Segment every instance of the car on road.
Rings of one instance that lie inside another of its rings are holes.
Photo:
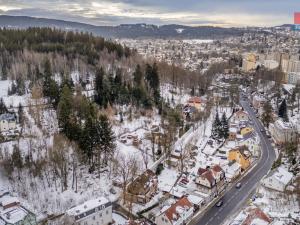
[[[235,187],[238,189],[242,186],[240,182],[238,182]]]
[[[265,129],[260,129],[260,130],[263,134],[265,131]]]
[[[221,207],[223,205],[223,201],[221,200],[216,203],[216,207]]]

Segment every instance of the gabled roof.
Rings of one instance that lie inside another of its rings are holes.
[[[207,169],[203,168],[200,167],[198,170],[198,174],[199,176],[203,174],[203,173],[207,171]]]
[[[251,155],[251,154],[247,146],[243,145],[244,146],[240,146],[236,148],[229,150],[232,151],[237,151],[246,159],[250,157]]]
[[[185,211],[193,207],[192,203],[186,198],[188,197],[184,197],[180,199],[175,203],[173,204],[164,212],[166,216],[172,224],[172,221],[176,221],[177,220],[181,217],[180,212],[181,210],[185,210]]]
[[[147,188],[146,187],[153,184],[152,182],[155,177],[155,173],[149,169],[144,172],[144,173],[139,176],[132,182],[128,185],[127,190],[130,193],[136,195],[144,194],[147,192]]]
[[[224,170],[218,165],[214,165],[212,168],[213,171],[216,172],[221,172]]]
[[[213,186],[215,183],[215,179],[212,171],[210,170],[209,170],[205,172],[201,175],[199,176],[202,177],[204,179],[208,180],[211,185]]]
[[[195,97],[191,97],[188,101],[190,103],[201,103],[202,101],[200,97],[194,96]]]
[[[272,222],[271,218],[266,215],[262,210],[258,208],[255,208],[250,210],[248,215],[244,221],[241,225],[251,225],[252,223],[255,219],[259,219],[268,223],[271,223]]]
[[[243,110],[240,110],[238,111],[234,114],[239,115],[243,115],[243,114],[248,116],[248,113]]]

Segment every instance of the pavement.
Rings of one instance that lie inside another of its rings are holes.
[[[250,107],[248,99],[240,98],[240,103],[246,112],[247,111],[253,123],[253,127],[259,136],[261,141],[261,155],[255,167],[252,169],[239,181],[242,185],[238,190],[235,186],[229,188],[226,192],[222,198],[223,204],[221,207],[212,206],[211,208],[206,211],[204,215],[202,214],[192,220],[188,225],[220,225],[224,223],[231,216],[235,214],[246,204],[248,199],[254,194],[258,184],[261,180],[271,169],[272,165],[276,158],[276,155],[270,141],[266,136],[265,132],[260,132],[264,128],[261,123],[256,117],[254,110]]]

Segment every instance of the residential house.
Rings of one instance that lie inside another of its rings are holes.
[[[0,117],[0,131],[2,132],[14,129],[16,128],[16,118],[14,114],[8,113],[4,113],[6,114],[1,114]]]
[[[234,160],[232,161],[230,161],[227,166],[225,170],[225,175],[226,179],[228,182],[232,182],[234,180],[238,177],[239,177],[242,171],[241,170],[241,165]]]
[[[150,170],[146,170],[144,173],[139,176],[132,182],[128,185],[126,189],[126,193],[124,193],[126,199],[134,203],[141,204],[145,204],[150,201],[155,194],[157,190],[158,186],[158,181],[156,176],[155,173]]]
[[[243,128],[240,130],[240,134],[244,136],[253,132],[254,132],[254,129],[250,127],[246,127],[244,128]]]
[[[191,97],[188,101],[188,104],[187,105],[194,107],[199,111],[201,110],[202,100],[200,97],[194,96],[195,97]]]
[[[289,172],[285,169],[282,167],[278,167],[270,172],[267,176],[267,177],[263,179],[262,184],[266,187],[273,190],[277,191],[284,192],[289,184],[292,182],[293,174]]]
[[[238,135],[236,141],[238,146],[247,146],[249,151],[251,152],[252,156],[256,156],[256,158],[259,154],[260,144],[260,140],[259,138],[254,131],[247,133],[246,133],[243,135]]]
[[[21,205],[20,201],[16,197],[12,197],[9,193],[10,192],[0,192],[0,224],[3,225],[37,225],[36,217],[35,214],[30,211]]]
[[[107,199],[103,197],[95,199],[93,199],[86,202],[82,204],[68,210],[66,212],[65,216],[67,221],[69,221],[73,224],[78,225],[106,225],[111,224],[113,220],[112,217],[112,203]]]
[[[236,140],[238,131],[238,128],[235,126],[230,126],[229,130],[229,134],[228,139],[229,141],[233,141]]]
[[[240,111],[235,112],[234,116],[233,116],[235,121],[245,121],[249,120],[249,116],[248,113],[243,110],[238,110]]]
[[[156,216],[155,220],[155,224],[158,225],[183,225],[188,223],[191,219],[193,215],[194,208],[192,203],[189,201],[187,197],[183,197],[170,206],[166,206],[161,209],[159,214]]]
[[[222,192],[224,190],[226,181],[225,178],[225,173],[222,168],[219,165],[215,165],[211,168],[204,168],[206,169],[200,168],[198,170],[198,175],[196,178],[195,182],[197,185],[200,191],[208,195],[210,199],[218,195],[218,193]]]
[[[290,84],[296,84],[300,82],[300,72],[291,72],[287,74],[287,83]]]
[[[272,219],[264,213],[261,209],[257,208],[253,208],[255,209],[250,209],[248,212],[248,214],[244,221],[243,221],[241,225],[257,225],[255,224],[267,225],[271,223],[272,221]]]
[[[234,161],[238,163],[241,167],[242,170],[245,170],[250,166],[251,162],[251,154],[247,146],[239,146],[239,147],[232,149],[228,152],[228,160],[230,161]]]
[[[281,119],[278,119],[273,123],[269,125],[269,130],[273,139],[274,139],[275,143],[280,145],[283,144],[290,142],[296,142],[297,138],[297,131],[293,124],[289,122],[285,122]]]
[[[254,94],[252,98],[252,104],[254,108],[258,110],[263,108],[263,106],[267,100],[263,95],[259,94]]]
[[[277,61],[273,60],[264,60],[263,63],[264,67],[266,67],[266,68],[271,70],[276,68],[280,65],[279,64]]]

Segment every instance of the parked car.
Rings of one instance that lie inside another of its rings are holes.
[[[223,205],[223,201],[221,200],[217,202],[216,205],[217,207],[221,207]]]
[[[239,183],[241,182],[237,183],[235,187],[238,189],[241,187],[241,183]]]

